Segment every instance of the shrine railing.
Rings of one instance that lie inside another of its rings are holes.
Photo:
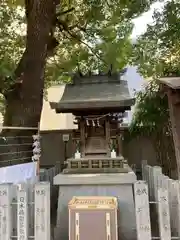
[[[173,180],[163,174],[161,167],[154,166],[154,167],[148,166],[150,165],[143,164],[142,169],[143,181],[139,181],[135,183],[134,187],[135,205],[136,218],[137,236],[137,240],[141,240],[160,239],[166,240],[175,239],[180,239],[180,181]]]

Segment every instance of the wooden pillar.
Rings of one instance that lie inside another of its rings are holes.
[[[110,157],[111,151],[109,144],[110,144],[110,123],[108,119],[106,119],[105,122],[105,128],[106,142],[107,156]]]
[[[85,123],[84,119],[81,119],[80,122],[80,140],[81,152],[81,156],[84,157],[85,157]]]
[[[122,138],[123,134],[120,130],[120,132],[117,136],[118,150],[118,156],[123,156],[123,143]]]
[[[168,97],[169,111],[172,128],[173,139],[174,143],[176,159],[177,167],[178,179],[180,179],[180,90],[178,90],[175,92],[171,89],[169,87],[167,91]]]

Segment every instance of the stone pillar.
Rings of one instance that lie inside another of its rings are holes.
[[[17,190],[17,204],[18,202],[17,209],[17,240],[28,240],[29,229],[28,220],[28,198],[27,189],[27,185],[23,184],[19,184]]]
[[[50,222],[50,183],[44,182],[40,182],[35,185],[35,240],[41,240],[39,239],[46,240],[50,240],[50,235],[51,237],[50,230],[51,229]]]
[[[11,193],[12,185],[10,184],[0,184],[0,239],[5,240],[10,240],[12,235],[12,221],[11,206],[11,202],[12,198]]]

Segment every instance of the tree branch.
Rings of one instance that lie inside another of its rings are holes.
[[[70,30],[68,26],[64,21],[57,19],[57,22],[56,22],[60,30],[65,32],[69,34],[68,35],[74,39],[75,39],[79,42],[88,47],[88,48],[95,57],[96,55],[97,60],[98,58],[99,60],[104,62],[107,67],[108,65],[98,54],[93,51],[92,47],[91,47],[86,43],[79,38],[76,34],[70,32]],[[70,39],[66,34],[65,36],[69,39]]]
[[[61,16],[71,12],[76,9],[73,7],[63,12],[60,12],[55,15],[57,16]]]
[[[108,66],[108,64],[98,55],[100,54],[95,53],[92,47],[90,46],[86,43],[80,39],[79,38],[77,35],[73,34],[68,30],[67,32],[70,36],[78,41],[84,45],[88,47],[88,48],[95,57],[101,61],[103,61],[106,66]]]
[[[22,75],[25,63],[26,50],[25,50],[22,55],[20,60],[14,72],[14,77],[17,78],[18,78]]]

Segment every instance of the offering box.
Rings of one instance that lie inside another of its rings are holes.
[[[108,240],[118,240],[117,227],[117,207],[118,209],[117,199],[114,197],[108,197],[93,196],[89,197],[75,197],[70,201],[68,205],[69,209],[69,240]]]

